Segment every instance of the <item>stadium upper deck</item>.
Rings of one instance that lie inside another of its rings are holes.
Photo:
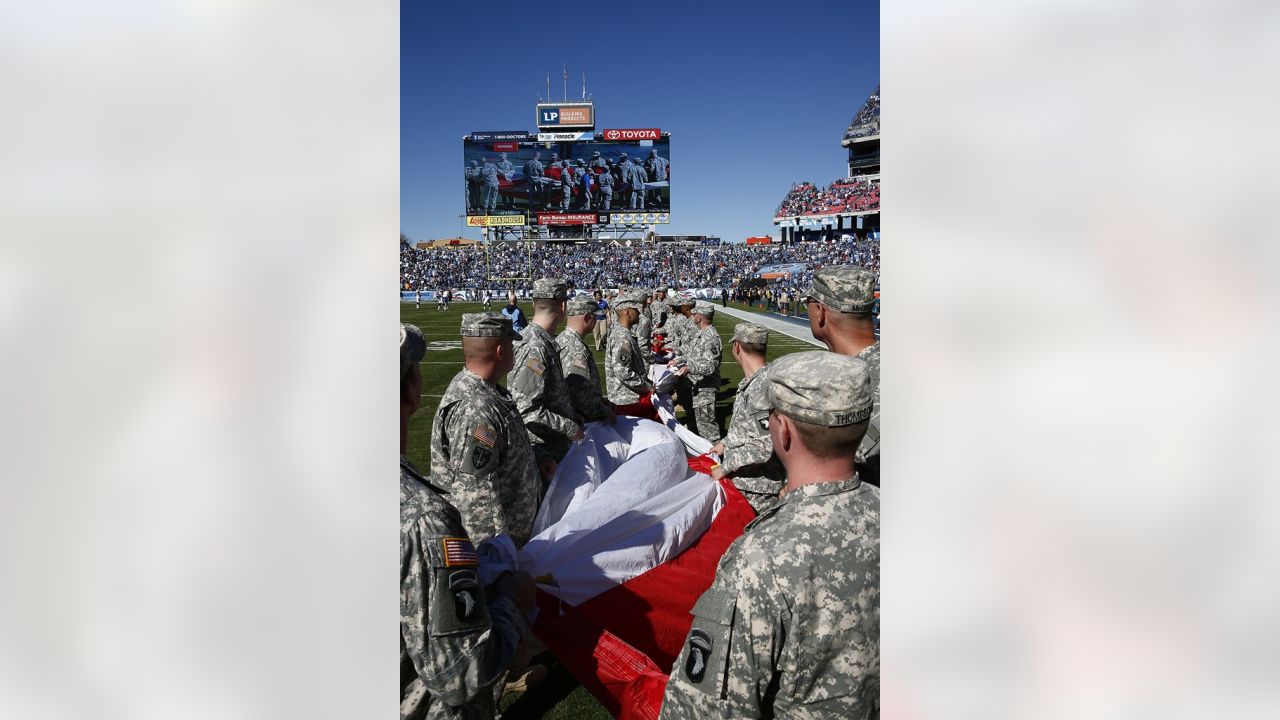
[[[879,230],[880,186],[880,89],[877,85],[856,113],[842,136],[841,145],[848,151],[848,176],[836,179],[825,189],[807,181],[792,186],[775,211],[774,222],[782,230],[783,240],[832,239],[845,232],[854,232],[860,235]]]

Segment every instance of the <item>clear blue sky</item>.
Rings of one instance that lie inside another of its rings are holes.
[[[851,118],[879,80],[879,2],[865,0],[704,2],[575,3],[577,14],[528,3],[419,1],[401,3],[401,230],[415,241],[459,236],[463,210],[462,137],[474,130],[534,130],[534,106],[550,71],[554,99],[562,97],[561,67],[568,63],[570,100],[580,97],[583,70],[597,110],[597,129],[658,127],[671,134],[672,222],[658,231],[663,234],[707,234],[738,242],[751,235],[775,234],[771,216],[792,183],[806,179],[823,185],[847,173],[846,152],[838,143]],[[466,229],[465,237],[480,237],[479,229]]]

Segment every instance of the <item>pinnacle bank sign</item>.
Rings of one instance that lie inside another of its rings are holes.
[[[609,141],[627,141],[650,140],[661,140],[661,133],[659,128],[650,128],[648,129],[606,129],[599,132],[598,135],[601,139]]]

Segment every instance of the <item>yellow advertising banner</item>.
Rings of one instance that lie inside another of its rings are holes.
[[[499,227],[522,226],[526,226],[526,219],[524,215],[501,215],[497,216],[467,216],[467,227]]]

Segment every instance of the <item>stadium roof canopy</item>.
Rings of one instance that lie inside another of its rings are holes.
[[[854,116],[842,139],[842,145],[847,146],[852,143],[880,137],[880,86],[877,85],[859,110]]]

